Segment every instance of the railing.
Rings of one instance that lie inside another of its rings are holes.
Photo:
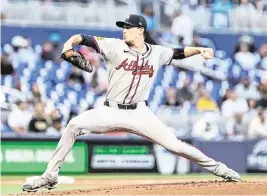
[[[114,28],[114,25],[117,20],[123,20],[131,13],[136,13],[138,12],[136,3],[132,0],[126,1],[121,5],[116,5],[115,0],[103,0],[99,1],[93,1],[87,4],[75,2],[43,2],[37,1],[21,2],[17,2],[7,1],[4,5],[3,13],[5,14],[5,20],[3,20],[3,24],[30,25],[54,26],[85,27],[108,28]]]
[[[254,11],[253,14],[240,13],[240,12],[236,3],[233,8],[223,12],[212,9],[212,3],[207,6],[203,5],[198,5],[192,6],[183,4],[182,7],[177,1],[155,0],[120,0],[119,3],[115,0],[92,0],[87,3],[81,3],[77,1],[55,2],[51,1],[47,2],[35,1],[19,1],[5,0],[2,4],[2,12],[5,16],[5,20],[3,20],[3,24],[55,26],[93,28],[115,28],[115,21],[120,20],[124,20],[129,14],[140,13],[143,11],[144,5],[152,6],[155,18],[156,26],[156,30],[169,30],[172,23],[174,11],[178,9],[182,9],[183,13],[189,16],[193,21],[195,28],[199,31],[212,31],[220,29],[220,32],[223,31],[251,32],[256,33],[267,32],[267,11]],[[181,2],[188,4],[185,0]]]

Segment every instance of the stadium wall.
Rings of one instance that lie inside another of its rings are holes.
[[[159,145],[155,145],[148,141],[143,139],[99,137],[94,138],[82,137],[75,143],[74,147],[66,159],[62,167],[61,173],[88,173],[136,172],[169,174],[180,173],[188,173],[192,172],[196,173],[207,172],[197,165],[181,157],[175,156]],[[47,164],[55,149],[58,138],[26,137],[18,138],[2,137],[1,159],[2,173],[6,174],[29,173],[42,173],[45,169]],[[252,172],[267,172],[267,139],[237,142],[231,141],[218,141],[214,142],[202,141],[189,138],[185,138],[182,140],[192,144],[212,158],[225,163],[236,171],[241,173]]]

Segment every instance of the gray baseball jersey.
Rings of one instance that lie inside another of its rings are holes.
[[[130,48],[123,40],[111,38],[104,38],[100,39],[95,37],[98,47],[98,52],[102,54],[106,61],[108,74],[109,85],[107,93],[107,99],[119,103],[134,103],[142,101],[147,100],[150,92],[151,87],[158,70],[161,66],[165,64],[169,64],[171,60],[173,55],[173,51],[172,49],[157,45],[152,45],[145,43],[146,47],[146,52],[142,54],[135,51]]]

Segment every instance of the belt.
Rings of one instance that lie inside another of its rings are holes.
[[[111,107],[114,106],[119,108],[120,109],[128,110],[132,110],[136,109],[139,103],[142,104],[140,103],[144,103],[142,102],[130,104],[122,104],[111,102],[107,100],[104,102],[105,107],[106,106],[107,106]],[[146,106],[148,105],[147,102],[148,101],[144,101]]]

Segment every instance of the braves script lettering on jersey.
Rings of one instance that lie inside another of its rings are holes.
[[[159,144],[175,154],[186,158],[195,162],[216,175],[216,172],[222,174],[227,171],[227,167],[221,167],[224,171],[218,168],[219,163],[203,154],[201,151],[177,139],[173,132],[154,115],[146,105],[144,101],[148,98],[151,86],[158,70],[164,64],[169,64],[172,58],[173,50],[165,47],[145,44],[147,51],[142,54],[132,50],[128,46],[123,40],[107,38],[99,40],[95,39],[95,43],[97,43],[97,52],[101,53],[106,60],[107,65],[109,85],[107,95],[107,100],[109,100],[109,106],[105,106],[84,112],[71,120],[65,130],[43,176],[54,181],[58,176],[59,169],[68,152],[70,151],[77,137],[77,136],[90,133],[103,133],[115,131],[124,131],[137,134],[154,142]],[[127,104],[138,103],[137,108],[129,110],[118,108],[118,103],[123,104]]]
[[[143,57],[142,61],[141,66],[137,65],[139,64],[139,56],[136,57],[138,58],[134,61],[128,62],[128,58],[123,61],[117,68],[116,66],[116,70],[120,70],[118,69],[122,68],[126,71],[132,71],[132,75],[143,75],[148,74],[150,78],[151,77],[152,77],[154,72],[153,65],[150,65],[148,59],[144,65],[144,63],[145,61]]]

